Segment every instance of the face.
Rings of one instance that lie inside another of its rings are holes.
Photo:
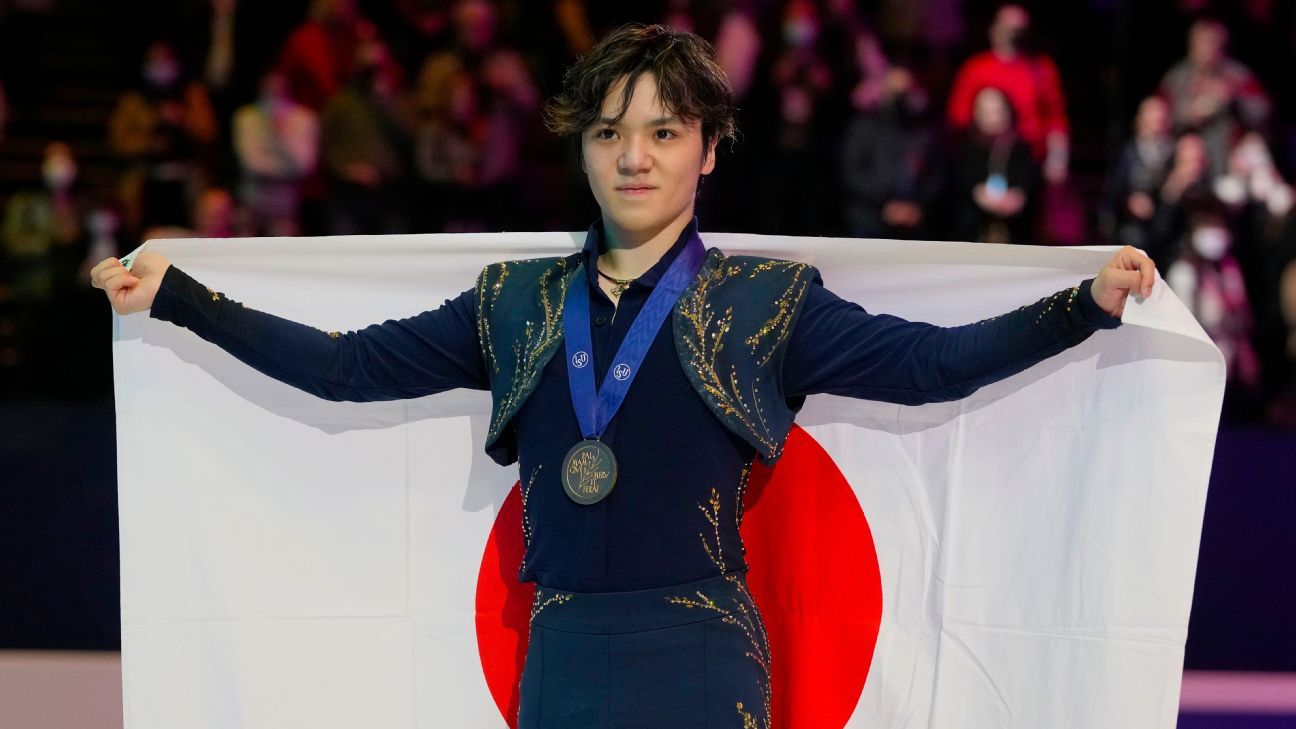
[[[1139,135],[1144,137],[1163,136],[1168,134],[1170,130],[1169,111],[1165,102],[1160,97],[1149,97],[1140,104],[1136,120],[1136,130]]]
[[[70,147],[66,143],[55,142],[48,145],[45,150],[45,155],[42,166],[42,175],[48,187],[54,190],[65,190],[70,187],[76,179],[77,171],[77,166]]]
[[[180,77],[181,69],[175,49],[169,44],[164,42],[155,42],[147,48],[143,74],[146,80],[153,86],[160,89],[170,88]]]
[[[630,103],[623,117],[613,123],[622,95],[624,79],[612,85],[604,99],[600,120],[582,133],[583,166],[606,225],[618,233],[637,238],[650,237],[671,225],[691,218],[699,177],[714,170],[714,141],[704,149],[700,123],[684,120],[663,106],[658,97],[656,79],[650,74],[644,74],[637,80]]]
[[[990,29],[990,38],[993,45],[998,46],[1004,46],[1011,45],[1020,40],[1030,26],[1030,16],[1023,7],[1016,5],[1006,5],[997,12]]]
[[[232,227],[234,208],[233,200],[229,193],[220,189],[211,189],[204,192],[199,198],[197,214],[197,227],[202,234],[217,237],[228,235]]]
[[[1193,63],[1199,66],[1210,66],[1216,64],[1222,59],[1227,41],[1227,33],[1223,27],[1213,22],[1207,21],[1195,23],[1190,30],[1189,39],[1189,57]]]
[[[1007,101],[1002,92],[992,88],[984,88],[974,98],[973,122],[977,130],[986,135],[995,135],[1008,131],[1011,127],[1012,122]]]

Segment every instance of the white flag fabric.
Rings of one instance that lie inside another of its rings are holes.
[[[274,381],[183,329],[139,315],[113,319],[122,572],[122,647],[125,720],[127,729],[314,727],[506,727],[507,707],[492,691],[483,637],[493,629],[477,605],[484,549],[518,475],[481,452],[489,414],[488,393],[458,391],[414,400],[363,404],[326,402]],[[851,556],[881,577],[868,649],[848,657],[858,678],[834,698],[846,711],[825,720],[808,705],[777,704],[782,727],[1061,727],[1104,729],[1174,727],[1203,510],[1224,381],[1221,355],[1160,280],[1151,298],[1127,306],[1123,325],[958,402],[909,407],[826,396],[812,396],[797,421],[841,473],[871,530],[872,554]],[[471,286],[482,266],[492,261],[567,254],[579,246],[584,234],[512,234],[159,241],[149,245],[205,284],[253,307],[327,330],[345,330],[430,309]],[[730,252],[792,258],[819,266],[829,289],[874,311],[950,326],[996,315],[1093,276],[1111,251],[704,233],[704,242]],[[787,667],[791,681],[813,681],[820,666]],[[791,613],[828,609],[812,600]]]

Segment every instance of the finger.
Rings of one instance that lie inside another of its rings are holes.
[[[1153,261],[1139,250],[1125,245],[1117,255],[1117,267],[1122,270],[1137,271],[1139,275],[1139,281],[1137,285],[1130,288],[1131,293],[1135,293],[1140,296],[1145,297],[1150,295],[1155,282],[1155,265]]]
[[[1119,250],[1116,256],[1116,261],[1122,270],[1138,270],[1138,260],[1141,255],[1139,251],[1131,246],[1126,245]]]
[[[1149,296],[1155,279],[1155,266],[1151,259],[1137,249],[1126,245],[1120,252],[1121,268],[1138,272],[1140,280],[1137,287],[1131,289],[1132,292],[1136,292],[1141,296]]]
[[[1156,270],[1155,263],[1148,256],[1140,254],[1138,259],[1140,278],[1140,288],[1141,296],[1145,298],[1151,295],[1155,283],[1156,275]]]
[[[102,278],[106,272],[110,271],[115,268],[124,268],[116,258],[108,258],[95,265],[91,270],[90,275],[92,285],[98,288],[103,288],[102,283]]]
[[[1108,281],[1110,288],[1127,292],[1133,291],[1137,291],[1141,280],[1139,271],[1133,270],[1110,269],[1108,272],[1109,276]]]
[[[110,257],[102,260],[92,267],[91,272],[93,274],[97,273],[115,265],[121,265],[117,258]]]
[[[109,271],[101,277],[102,288],[111,293],[124,288],[128,288],[138,283],[139,279],[128,271],[123,267],[118,269]]]

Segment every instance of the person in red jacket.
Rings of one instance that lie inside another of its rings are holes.
[[[1062,183],[1066,178],[1069,153],[1069,129],[1064,100],[1056,66],[1049,56],[1024,52],[1023,41],[1030,26],[1030,15],[1021,5],[1008,4],[999,9],[989,30],[990,48],[969,58],[958,71],[950,95],[947,114],[949,123],[955,131],[962,131],[971,124],[975,97],[984,88],[993,87],[1002,91],[1012,105],[1020,138],[1030,146],[1038,161],[1042,162],[1045,178],[1052,183]]]
[[[287,75],[290,92],[294,100],[318,113],[352,78],[358,51],[365,45],[376,41],[379,36],[374,25],[362,16],[355,0],[312,0],[307,12],[306,20],[295,28],[284,43],[277,65]],[[383,59],[383,72],[402,84],[404,75],[393,59]]]

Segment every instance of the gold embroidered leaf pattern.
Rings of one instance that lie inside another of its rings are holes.
[[[737,574],[727,574],[723,576],[735,590],[726,606],[699,590],[688,596],[671,596],[666,598],[668,603],[691,609],[703,610],[717,614],[723,623],[741,630],[750,646],[744,655],[757,664],[765,677],[761,687],[763,705],[759,714],[749,713],[741,701],[736,702],[736,707],[745,729],[772,729],[771,653],[767,633],[758,609],[744,581]],[[714,487],[707,502],[698,504],[699,509],[713,529],[714,544],[710,543],[705,532],[699,532],[704,550],[713,563],[722,573],[727,572],[720,540],[721,500],[718,492]],[[749,463],[742,474],[744,486],[750,467]]]
[[[573,595],[565,593],[554,593],[550,594],[543,588],[537,586],[534,593],[533,604],[530,615],[530,621],[533,622],[537,616],[547,608],[554,605],[560,605],[564,604],[572,599]]]
[[[808,265],[794,261],[764,261],[753,267],[748,277],[753,280],[761,273],[775,270],[781,268],[792,272],[791,282],[772,303],[774,314],[752,335],[745,340],[753,355],[757,355],[763,345],[764,351],[757,359],[759,365],[765,365],[789,335],[797,305],[803,297],[809,283],[804,274],[810,269]]]
[[[569,258],[555,260],[554,265],[544,270],[538,278],[538,298],[541,314],[541,321],[525,321],[522,337],[512,343],[511,350],[513,367],[509,386],[497,405],[486,437],[493,441],[499,434],[500,429],[529,394],[539,376],[542,365],[548,360],[548,356],[563,339],[562,319],[563,303],[569,285],[579,267],[570,265]],[[479,327],[489,318],[479,311]],[[486,329],[482,335],[487,341],[491,335]],[[479,299],[479,310],[483,300]]]
[[[731,366],[726,378],[718,369],[716,360],[727,344],[727,337],[733,327],[733,307],[727,307],[723,313],[717,314],[709,300],[711,290],[730,277],[742,275],[742,267],[738,265],[725,266],[723,260],[712,268],[704,268],[693,288],[679,302],[679,314],[687,324],[682,338],[688,363],[704,391],[724,414],[737,420],[760,444],[764,450],[776,456],[781,449],[779,439],[771,432],[760,411],[758,380],[753,381],[750,394],[745,397],[740,386],[736,366]]]
[[[524,541],[524,557],[519,569],[519,574],[526,573],[527,561],[529,557],[533,534],[533,529],[529,514],[529,497],[543,464],[539,464],[532,471],[531,475],[526,484],[520,490],[522,513],[522,529]]]

